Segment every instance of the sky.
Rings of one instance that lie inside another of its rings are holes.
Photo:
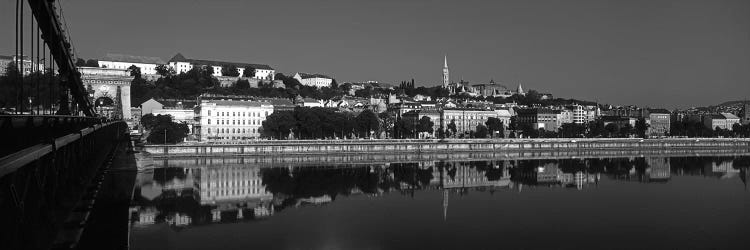
[[[443,57],[447,55],[452,81],[466,80],[473,84],[486,83],[493,79],[515,89],[520,82],[526,90],[531,89],[561,97],[583,99],[612,104],[670,108],[713,105],[726,101],[750,99],[750,0],[583,0],[573,1],[535,0],[449,1],[427,0],[335,0],[209,1],[169,0],[149,1],[69,0],[60,2],[78,58],[99,58],[111,53],[162,57],[166,61],[178,52],[190,58],[267,64],[285,74],[296,72],[321,73],[335,77],[339,82],[372,80],[393,83],[414,78],[418,87],[442,84]],[[0,28],[10,35],[0,38],[0,54],[13,54],[14,0],[0,0]]]

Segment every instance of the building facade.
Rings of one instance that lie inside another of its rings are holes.
[[[159,65],[165,65],[166,63],[161,58],[157,57],[137,56],[108,53],[106,56],[98,61],[99,67],[103,68],[120,69],[127,69],[134,65],[139,68],[142,74],[153,75],[157,75],[156,68]]]
[[[268,80],[272,81],[275,80],[275,70],[268,65],[262,64],[240,63],[209,60],[197,59],[190,59],[186,58],[180,53],[178,53],[168,61],[168,65],[178,73],[186,72],[190,70],[194,67],[213,67],[213,76],[217,77],[222,76],[222,69],[226,66],[233,66],[237,68],[240,76],[246,76],[245,71],[254,71],[247,74],[247,75],[253,78],[263,80]]]
[[[669,111],[662,109],[650,109],[648,118],[650,122],[648,130],[648,134],[652,136],[664,136],[670,134],[671,122],[671,114]]]
[[[273,105],[267,102],[247,101],[219,100],[203,100],[200,105],[199,111],[200,128],[199,141],[214,141],[245,140],[261,137],[261,132],[262,122],[270,115],[274,112]]]
[[[302,85],[306,86],[317,87],[315,88],[331,87],[332,81],[333,83],[333,78],[325,75],[319,74],[298,73],[293,76],[293,78],[299,81]]]
[[[456,124],[456,135],[467,135],[476,130],[476,128],[479,124],[486,126],[487,119],[491,117],[497,117],[498,114],[493,110],[478,109],[470,108],[444,108],[443,113],[442,124],[443,128],[448,129],[448,125],[452,123]]]

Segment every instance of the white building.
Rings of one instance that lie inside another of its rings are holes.
[[[240,140],[260,137],[262,124],[268,116],[273,113],[273,105],[267,102],[245,101],[219,100],[203,100],[200,105],[200,141],[206,141],[229,140]]]
[[[586,123],[587,119],[588,112],[585,110],[583,106],[579,105],[571,105],[570,109],[572,113],[573,123],[579,124],[583,124]]]
[[[119,54],[109,53],[106,56],[98,61],[99,67],[105,68],[122,69],[127,69],[131,66],[134,65],[140,69],[142,74],[155,75],[157,74],[156,69],[157,65],[164,65],[167,63],[158,57],[136,56]]]
[[[23,64],[22,62],[23,68],[23,75],[29,75],[33,71],[41,71],[43,74],[45,70],[44,63],[37,64],[30,60],[28,56],[23,56]],[[14,62],[21,61],[15,56],[8,56],[0,55],[0,75],[4,75],[8,65]],[[20,71],[20,66],[19,69]]]
[[[254,71],[254,73],[249,75],[253,78],[263,80],[268,80],[272,81],[275,80],[275,70],[268,65],[262,64],[240,63],[208,60],[194,59],[186,59],[180,52],[169,60],[168,65],[178,73],[186,72],[197,66],[203,67],[210,66],[213,68],[213,76],[222,76],[221,70],[225,66],[235,66],[239,72],[239,76],[245,76],[245,71],[250,70]]]
[[[297,72],[293,77],[293,78],[298,80],[302,85],[315,87],[319,88],[326,87],[330,87],[333,81],[333,78],[320,74],[313,74],[301,73]]]

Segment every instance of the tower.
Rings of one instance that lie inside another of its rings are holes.
[[[525,95],[525,94],[522,87],[520,83],[519,84],[517,90],[517,94],[521,95]]]
[[[443,87],[446,88],[447,88],[450,82],[449,79],[449,71],[447,63],[447,54],[444,59],[443,77]]]

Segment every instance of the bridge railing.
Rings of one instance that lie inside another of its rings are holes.
[[[3,227],[3,232],[0,237],[4,249],[42,249],[49,248],[57,232],[62,228],[64,220],[84,192],[99,168],[113,151],[120,140],[126,139],[127,125],[121,121],[112,121],[93,125],[53,139],[45,143],[39,143],[0,158],[0,223]],[[82,126],[77,124],[72,126]]]
[[[104,118],[98,117],[66,116],[48,115],[0,115],[0,138],[3,142],[0,146],[0,157],[5,156],[23,149],[42,143],[49,143],[57,138],[97,124],[104,124],[111,121]]]

